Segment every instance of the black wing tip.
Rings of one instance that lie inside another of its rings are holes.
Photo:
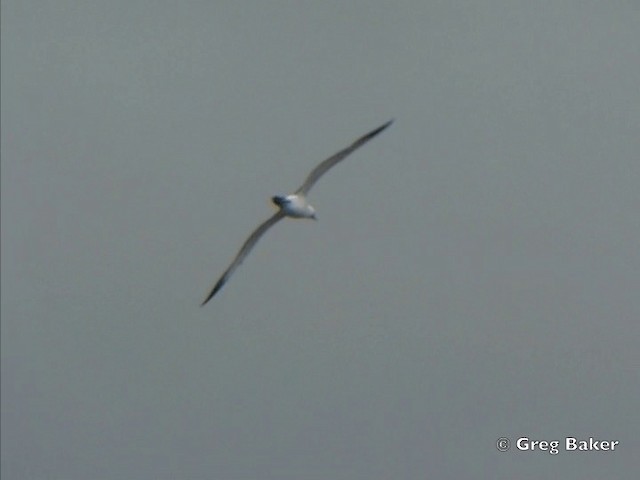
[[[381,131],[387,128],[395,122],[395,118],[392,118],[379,127],[379,131]]]
[[[200,305],[201,308],[205,306],[213,297],[214,295],[212,294],[208,296]]]
[[[394,123],[395,119],[393,118],[392,118],[385,123],[379,127],[375,129],[365,136],[364,138],[369,139],[377,135]]]
[[[223,279],[217,283],[211,292],[206,298],[200,305],[200,307],[204,307],[216,294],[224,285],[225,284],[225,280]]]

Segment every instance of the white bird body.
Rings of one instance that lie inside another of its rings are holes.
[[[311,206],[304,195],[296,194],[291,194],[284,197],[280,196],[271,197],[273,202],[280,207],[285,216],[293,218],[305,218],[316,219],[315,209]]]
[[[293,194],[282,196],[273,196],[272,201],[280,208],[277,212],[257,227],[245,242],[231,264],[216,283],[201,305],[205,305],[225,284],[249,253],[264,233],[272,226],[280,220],[286,217],[298,219],[302,218],[317,219],[315,210],[308,202],[306,196],[311,188],[321,176],[351,153],[390,126],[393,120],[391,120],[360,138],[349,146],[323,161],[312,170],[303,183]]]

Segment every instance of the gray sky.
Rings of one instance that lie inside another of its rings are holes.
[[[7,1],[2,9],[2,479],[439,479],[638,478],[640,443],[640,249],[640,8],[635,1],[300,1]],[[203,309],[198,305],[251,230],[273,211],[268,197],[295,189],[316,163],[393,116],[397,123],[325,176],[310,194],[320,222],[286,220],[269,232],[219,295]],[[498,452],[495,445],[500,436],[552,440],[573,436],[621,442],[614,453]]]

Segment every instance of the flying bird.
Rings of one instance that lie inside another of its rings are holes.
[[[286,217],[295,218],[308,218],[317,220],[315,210],[308,202],[306,196],[315,183],[331,168],[392,124],[394,120],[391,120],[363,136],[344,149],[340,151],[323,161],[313,169],[300,187],[292,194],[284,196],[278,195],[272,197],[272,202],[278,207],[278,211],[255,229],[242,246],[232,262],[213,287],[200,306],[204,306],[226,283],[235,271],[241,264],[264,233],[279,221]]]

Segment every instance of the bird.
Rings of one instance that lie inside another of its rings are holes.
[[[270,228],[285,217],[296,219],[310,219],[317,220],[316,212],[313,206],[307,201],[307,194],[316,183],[327,171],[340,162],[357,149],[389,127],[395,121],[392,119],[354,141],[351,145],[343,149],[321,162],[311,171],[302,184],[293,194],[272,196],[271,200],[278,208],[277,212],[257,227],[246,240],[231,263],[212,288],[202,303],[201,307],[208,303],[222,288],[245,259],[259,240],[266,232]]]

